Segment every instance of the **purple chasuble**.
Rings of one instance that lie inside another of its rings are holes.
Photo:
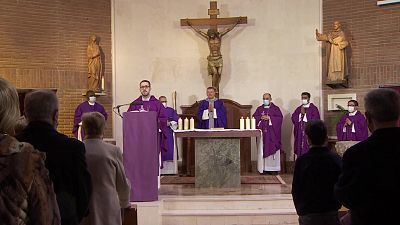
[[[173,160],[174,146],[174,141],[173,132],[172,128],[168,126],[166,130],[167,144],[167,151],[166,153],[162,155],[162,161]],[[177,113],[174,109],[170,107],[166,107],[165,109],[168,121],[173,121],[178,122],[178,117]]]
[[[91,112],[98,112],[102,114],[105,118],[107,121],[107,114],[103,106],[100,104],[96,102],[93,106],[88,103],[90,102],[86,101],[82,103],[76,108],[74,116],[74,122],[73,129],[72,131],[75,137],[78,138],[78,133],[79,123],[81,122],[81,118],[84,113]],[[82,139],[85,136],[83,130],[82,131]]]
[[[301,113],[301,107],[303,106],[298,106],[294,112],[291,117],[293,125],[294,125],[294,152],[298,157],[304,154],[309,151],[309,146],[306,134],[305,133],[305,128],[306,122],[302,121],[304,120],[299,121],[299,116]],[[309,108],[305,108],[305,115],[308,121],[320,119],[320,115],[317,107],[312,103],[311,102]]]
[[[227,124],[226,111],[223,102],[219,99],[218,99],[214,101],[214,109],[215,107],[217,113],[217,117],[214,121],[214,127],[217,128],[226,128]],[[198,118],[198,122],[196,126],[196,128],[203,129],[209,129],[209,120],[204,120],[202,119],[203,111],[208,109],[209,107],[209,102],[206,100],[202,100],[199,104],[198,115],[197,113]]]
[[[161,155],[165,154],[167,150],[167,137],[166,133],[167,127],[167,117],[165,108],[159,100],[157,99],[152,95],[149,100],[150,101],[144,101],[142,100],[142,96],[138,97],[134,102],[136,104],[131,104],[127,111],[138,111],[143,107],[144,110],[149,111],[153,111],[157,112],[158,122],[159,129],[161,130],[161,136],[160,140],[161,144]]]
[[[368,138],[368,128],[366,120],[364,116],[361,112],[357,111],[355,115],[351,116],[348,112],[343,115],[340,119],[336,126],[337,136],[338,140],[341,141],[362,141]],[[345,125],[347,117],[352,123],[352,125]],[[354,128],[355,132],[352,132],[352,129],[354,123]],[[344,128],[345,127],[345,132],[343,132]]]
[[[263,157],[266,158],[269,156],[274,155],[277,151],[281,149],[281,130],[283,118],[280,108],[272,103],[271,102],[269,108],[264,108],[264,105],[259,106],[256,110],[253,116],[256,120],[256,125],[258,129],[262,130],[263,136]],[[262,115],[268,115],[271,121],[267,120],[261,120]]]

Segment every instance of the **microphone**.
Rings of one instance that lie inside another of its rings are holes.
[[[143,105],[143,102],[141,101],[133,101],[133,102],[129,104],[133,106],[138,106]]]

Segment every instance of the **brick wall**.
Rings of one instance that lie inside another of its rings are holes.
[[[109,0],[42,0],[38,1],[32,0],[2,0],[0,11],[0,76],[10,81],[18,88],[55,88],[60,101],[60,120],[59,131],[71,136],[74,111],[77,105],[86,99],[81,94],[86,92],[87,72],[87,64],[86,51],[89,35],[96,34],[100,39],[100,45],[104,54],[104,69],[106,96],[99,97],[99,102],[103,104],[111,118],[111,107],[112,101],[111,80],[111,4]],[[110,118],[107,123],[106,137],[112,137],[112,121]]]
[[[400,85],[400,4],[387,5],[379,7],[376,0],[323,0],[323,33],[331,31],[335,20],[341,21],[347,36],[350,42],[351,70],[351,74],[349,78],[349,88],[343,89],[332,89],[326,86],[323,87],[324,110],[325,119],[329,128],[329,135],[336,135],[334,128],[338,116],[338,112],[327,111],[327,94],[356,93],[360,106],[360,110],[364,113],[364,106],[363,99],[366,93],[370,90],[385,84],[396,84]],[[323,56],[323,63],[327,59]],[[325,71],[323,71],[323,76],[325,80]]]

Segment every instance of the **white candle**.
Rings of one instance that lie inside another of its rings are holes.
[[[254,117],[252,117],[251,120],[251,129],[256,129],[256,121]]]
[[[194,119],[192,116],[189,122],[190,122],[190,130],[194,130],[195,128]]]
[[[178,121],[178,130],[182,130],[183,126],[183,123],[182,118],[179,118]]]
[[[250,124],[251,126],[250,119],[248,116],[245,121],[246,127],[246,129],[251,129]]]
[[[245,129],[244,123],[244,119],[242,116],[240,119],[240,128],[238,129],[243,130]]]
[[[189,122],[188,118],[185,118],[184,121],[184,130],[188,130],[189,128]]]
[[[104,76],[102,76],[101,85],[101,90],[104,91],[105,89],[105,83]]]

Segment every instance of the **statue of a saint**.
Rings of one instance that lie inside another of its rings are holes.
[[[222,71],[223,65],[223,61],[221,51],[221,45],[222,37],[230,31],[239,23],[241,18],[239,18],[236,23],[231,26],[223,31],[218,33],[218,30],[213,28],[209,29],[206,33],[197,28],[193,27],[191,23],[187,21],[188,25],[195,31],[202,36],[207,39],[208,44],[210,52],[209,56],[207,57],[208,63],[208,74],[212,76],[212,86],[216,88],[219,93],[219,85],[221,78]]]
[[[89,90],[96,92],[102,91],[100,89],[102,77],[102,68],[101,53],[100,48],[97,42],[97,38],[94,34],[89,37],[89,43],[87,48],[88,66],[88,90]]]
[[[327,34],[322,34],[318,32],[318,29],[316,29],[316,37],[317,41],[325,41],[329,46],[327,48],[328,80],[331,81],[344,81],[348,75],[348,69],[346,53],[346,47],[350,44],[346,39],[345,35],[341,28],[341,25],[339,21],[334,21],[334,30]]]

